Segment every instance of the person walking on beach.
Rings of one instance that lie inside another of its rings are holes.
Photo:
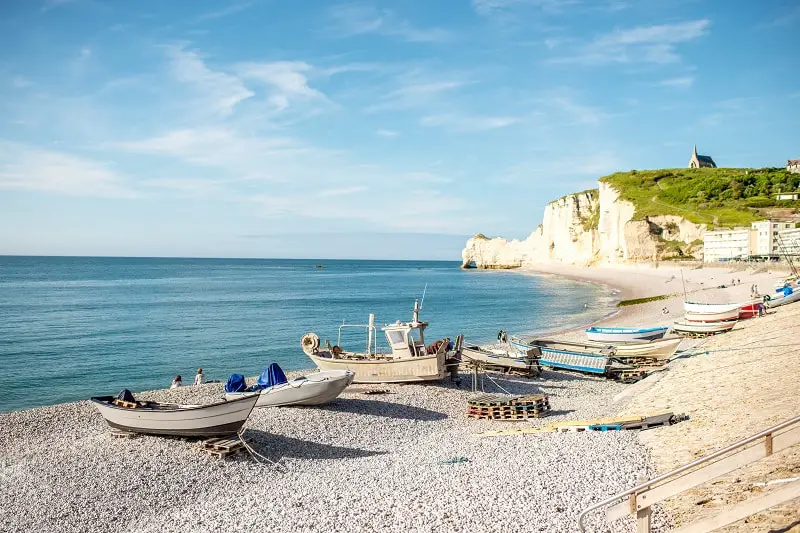
[[[177,375],[174,380],[173,379],[170,389],[175,389],[182,386],[182,379],[180,375]]]
[[[203,384],[204,381],[202,368],[198,368],[197,373],[194,380],[194,386]]]

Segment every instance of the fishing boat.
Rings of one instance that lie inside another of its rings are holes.
[[[539,361],[540,365],[555,368],[567,369],[596,374],[605,374],[609,368],[613,351],[610,346],[599,348],[592,348],[584,344],[553,340],[543,339],[524,340],[518,337],[511,336],[510,343],[518,349],[526,352],[533,347],[539,348],[541,355]]]
[[[224,396],[226,400],[234,400],[255,392],[259,395],[255,407],[273,407],[299,405],[321,405],[336,399],[353,380],[355,373],[345,370],[333,370],[313,373],[289,381],[278,365],[274,363],[259,376],[257,383],[253,387],[242,390],[235,390],[245,383],[242,375],[233,375],[242,378],[240,383],[238,378],[234,380],[229,379],[229,384],[233,381],[237,384],[231,387],[226,384],[226,391]]]
[[[702,334],[711,334],[729,331],[737,324],[738,319],[722,321],[707,322],[691,321],[683,319],[685,320],[679,320],[674,323],[673,330],[678,332]]]
[[[705,314],[711,314],[731,312],[732,311],[737,310],[744,304],[740,303],[730,303],[718,304],[706,303],[684,302],[684,311],[688,313]]]
[[[683,339],[678,336],[672,336],[649,341],[630,343],[618,343],[611,345],[608,343],[593,341],[586,341],[583,345],[590,350],[606,349],[607,352],[613,349],[614,355],[617,358],[624,361],[627,359],[651,359],[657,361],[662,361],[670,359],[675,353]]]
[[[305,353],[321,371],[336,370],[346,370],[354,373],[354,383],[385,383],[431,381],[443,379],[446,369],[445,359],[457,359],[461,348],[460,343],[464,336],[459,336],[453,348],[449,338],[439,340],[428,346],[425,345],[424,332],[429,323],[419,321],[419,302],[415,300],[411,322],[398,321],[381,327],[390,348],[390,352],[379,352],[377,346],[377,330],[374,320],[374,314],[369,315],[368,325],[356,325],[344,324],[339,327],[337,344],[332,346],[327,341],[325,349],[320,346],[319,336],[314,333],[307,333],[301,340],[301,345]],[[354,328],[365,329],[367,334],[367,343],[365,352],[345,351],[340,347],[342,334],[344,328]]]
[[[217,437],[237,434],[241,428],[258,400],[258,394],[249,394],[233,400],[204,405],[184,405],[160,403],[148,401],[136,401],[128,389],[122,391],[118,397],[108,396],[90,398],[92,402],[111,428],[126,432],[187,437]]]
[[[508,350],[486,349],[480,347],[476,345],[466,345],[462,347],[461,354],[462,360],[466,359],[472,361],[484,364],[529,372],[538,372],[540,370],[539,365],[539,357],[541,353],[539,349],[530,347],[526,352],[522,353],[513,347]]]
[[[738,319],[747,319],[755,317],[759,315],[759,306],[763,306],[763,303],[759,301],[760,302],[751,303],[743,305],[739,310]]]
[[[767,307],[772,308],[794,302],[800,300],[800,289],[792,291],[790,287],[789,290],[784,289],[783,294],[779,294],[774,296],[764,295],[764,302]]]
[[[590,341],[605,342],[613,344],[619,342],[627,342],[646,341],[659,339],[665,336],[669,329],[669,325],[664,327],[641,328],[623,327],[591,327],[585,330],[587,337]]]
[[[684,316],[685,320],[696,322],[717,322],[738,319],[740,312],[740,307],[738,303],[733,309],[716,312],[700,313],[690,312],[686,312]]]

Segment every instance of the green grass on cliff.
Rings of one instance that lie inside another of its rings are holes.
[[[647,216],[666,215],[681,216],[695,223],[704,223],[712,227],[728,227],[748,225],[753,221],[765,219],[758,209],[774,206],[800,208],[800,202],[774,201],[775,193],[796,191],[800,189],[800,175],[776,168],[754,169],[710,168],[698,169],[687,168],[621,172],[604,177],[600,181],[610,184],[620,193],[621,198],[632,202],[636,209],[634,219],[642,219]]]

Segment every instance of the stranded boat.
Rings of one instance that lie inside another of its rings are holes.
[[[526,351],[534,347],[541,351],[539,362],[542,366],[610,376],[617,376],[625,372],[634,371],[635,368],[614,357],[614,346],[606,346],[602,348],[589,347],[585,344],[545,339],[538,339],[527,341],[517,337],[511,337],[510,343],[518,349]]]
[[[494,366],[523,371],[529,373],[539,373],[540,370],[539,361],[540,352],[538,348],[530,347],[525,353],[521,353],[513,347],[509,350],[499,350],[482,348],[476,345],[471,345],[462,347],[461,354],[462,360],[466,359],[472,361],[486,365]]]
[[[234,400],[205,405],[188,405],[166,404],[148,401],[136,401],[131,392],[125,389],[117,396],[93,397],[91,400],[111,427],[118,430],[135,433],[189,437],[216,437],[236,434],[241,428],[258,400],[258,394],[250,394]]]
[[[353,380],[355,374],[346,370],[335,370],[312,373],[289,381],[282,370],[276,363],[272,363],[259,377],[255,385],[247,388],[243,376],[239,374],[233,374],[225,385],[225,400],[233,400],[252,393],[258,393],[257,407],[273,407],[299,405],[321,405],[331,401],[338,397]]]
[[[397,322],[381,327],[390,348],[390,353],[377,352],[377,331],[374,321],[374,314],[370,314],[368,325],[352,325],[344,324],[339,327],[337,345],[321,348],[319,337],[314,333],[309,333],[303,336],[301,343],[302,349],[321,371],[346,370],[354,373],[354,383],[389,383],[439,380],[444,377],[446,369],[446,358],[458,359],[461,347],[459,345],[464,336],[459,336],[454,349],[450,349],[451,343],[449,337],[425,346],[424,331],[429,324],[419,321],[419,303],[416,299],[411,322]],[[346,328],[354,328],[365,329],[367,333],[367,346],[364,352],[345,351],[340,347],[342,332]]]
[[[673,327],[674,331],[685,333],[706,334],[711,334],[729,331],[737,324],[738,319],[709,322],[702,322],[686,320],[678,320],[675,322]]]
[[[706,314],[729,313],[735,311],[737,312],[744,304],[738,303],[713,304],[708,303],[684,302],[684,311],[687,313]]]
[[[615,344],[591,341],[584,342],[583,345],[587,350],[595,350],[604,349],[609,352],[613,350],[614,356],[619,359],[624,361],[628,359],[650,359],[656,361],[665,361],[671,358],[677,350],[679,345],[683,339],[678,336],[665,337],[665,338],[642,342],[620,343]]]
[[[627,327],[591,327],[586,330],[587,338],[591,341],[607,342],[611,343],[620,342],[631,342],[655,340],[664,337],[669,329],[668,327],[635,328]]]

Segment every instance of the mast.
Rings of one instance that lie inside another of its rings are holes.
[[[373,341],[374,322],[375,316],[374,314],[370,313],[369,317],[368,332],[367,341],[366,352],[369,356],[372,353],[371,348]]]
[[[419,314],[419,301],[415,299],[414,307],[413,311],[412,320],[412,324],[416,326],[419,322],[418,316]]]

